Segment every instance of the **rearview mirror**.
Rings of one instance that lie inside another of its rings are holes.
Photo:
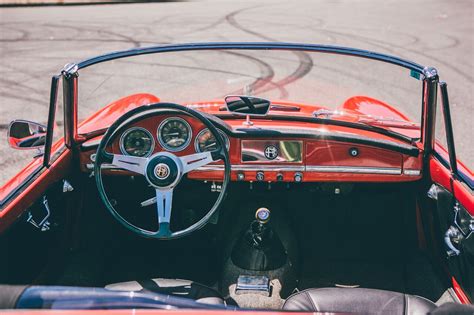
[[[45,142],[47,130],[46,126],[41,124],[29,121],[23,120],[15,120],[10,123],[8,131],[8,141],[11,148],[23,150],[34,148],[39,148],[45,145]]]
[[[246,96],[226,96],[225,101],[228,111],[238,115],[264,116],[268,113],[271,104],[269,100],[264,99],[256,97]]]

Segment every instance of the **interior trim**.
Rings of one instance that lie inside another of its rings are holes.
[[[310,172],[333,173],[357,173],[380,174],[401,175],[402,173],[401,168],[390,168],[368,167],[363,167],[341,166],[310,166],[306,166],[306,171]]]
[[[244,165],[238,164],[230,166],[232,171],[270,171],[293,172],[308,172],[331,173],[344,173],[367,174],[402,175],[402,168],[390,168],[368,167],[335,166],[299,165],[286,166],[274,165]],[[224,169],[223,165],[206,165],[195,170],[198,171],[221,171]],[[101,167],[105,169],[120,169],[110,164],[105,164]],[[403,173],[406,175],[416,176],[421,173],[415,173],[411,174]],[[93,167],[93,163],[87,165],[87,168],[91,170]]]

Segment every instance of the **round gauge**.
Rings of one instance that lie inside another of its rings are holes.
[[[154,148],[154,141],[152,136],[150,132],[143,128],[135,127],[127,130],[123,133],[120,139],[120,149],[122,154],[134,156],[143,157],[149,156],[152,152]]]
[[[165,119],[161,124],[158,129],[158,139],[162,147],[170,151],[174,151],[174,152],[182,150],[188,145],[192,137],[192,133],[190,125],[183,119],[176,117]]]
[[[218,144],[214,136],[208,128],[201,130],[200,132],[197,136],[195,140],[195,149],[197,152],[216,151],[218,148]],[[220,130],[218,130],[219,133],[224,140],[227,150],[229,149],[230,145],[230,143],[228,137]]]

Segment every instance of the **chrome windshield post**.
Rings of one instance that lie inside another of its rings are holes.
[[[423,95],[422,118],[422,138],[424,149],[424,160],[427,161],[428,156],[431,154],[434,147],[434,142],[436,114],[437,96],[437,92],[439,79],[438,73],[436,69],[431,67],[425,67],[423,70],[424,79],[423,82]]]
[[[64,111],[65,146],[69,148],[73,147],[74,140],[77,133],[77,110],[78,82],[78,66],[73,63],[66,65],[61,72],[63,79],[63,89]]]

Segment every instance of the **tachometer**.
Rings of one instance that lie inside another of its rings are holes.
[[[152,136],[150,132],[143,128],[138,127],[134,127],[127,130],[123,133],[120,139],[120,149],[122,154],[142,157],[149,156],[152,152],[154,148],[154,141]]]
[[[214,136],[210,131],[210,130],[206,128],[201,131],[200,131],[195,140],[195,149],[197,152],[216,151],[218,148],[218,144]],[[224,140],[227,150],[228,150],[230,145],[228,137],[220,130],[218,130],[220,135]]]
[[[191,140],[192,136],[192,131],[190,126],[184,119],[177,117],[173,117],[165,120],[161,123],[158,129],[158,139],[162,147],[168,150],[173,152],[180,151],[187,147]]]

